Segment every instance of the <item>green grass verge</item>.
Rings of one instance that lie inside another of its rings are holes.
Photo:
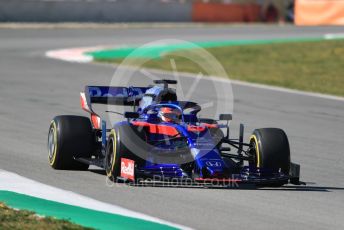
[[[0,203],[0,229],[5,230],[15,230],[30,229],[43,230],[47,229],[56,230],[67,230],[65,229],[74,230],[83,230],[90,229],[92,228],[87,228],[70,222],[66,220],[61,220],[55,219],[51,217],[42,217],[37,215],[33,212],[24,210],[15,210],[8,207],[2,203]]]
[[[138,227],[143,230],[168,229],[170,230],[178,228],[160,223],[148,221],[142,219],[99,211],[66,204],[30,196],[9,191],[0,191],[0,200],[10,207],[22,210],[27,210],[34,211],[36,214],[44,216],[51,216],[57,219],[66,220],[85,226],[97,229],[102,229],[106,230],[109,229],[113,230],[120,229],[137,229]]]
[[[229,46],[210,48],[206,48],[224,67],[229,77],[232,79],[277,86],[313,92],[344,96],[344,40],[325,40],[323,41],[317,41],[284,43],[264,44],[237,46]],[[167,70],[172,70],[170,62],[171,57],[175,60],[178,71],[197,73],[202,72],[202,67],[185,58],[178,57],[184,52],[188,52],[188,50],[179,50],[179,51],[168,53],[160,58],[149,60],[144,66],[146,67]],[[97,61],[120,63],[123,59],[94,59]]]

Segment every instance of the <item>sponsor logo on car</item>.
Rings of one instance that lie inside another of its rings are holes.
[[[123,158],[121,160],[121,177],[134,181],[134,161],[129,159]]]

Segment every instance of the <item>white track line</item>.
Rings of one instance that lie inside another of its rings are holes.
[[[31,196],[43,199],[85,208],[115,214],[141,219],[174,227],[182,229],[191,229],[181,225],[176,224],[153,217],[114,205],[112,205],[69,191],[64,190],[51,186],[26,178],[14,173],[6,171],[0,169],[0,190],[10,191]]]
[[[344,97],[336,96],[325,94],[315,93],[311,92],[307,92],[299,90],[290,89],[281,87],[264,85],[262,84],[251,83],[235,80],[231,80],[232,84],[233,84],[250,87],[263,89],[268,90],[276,91],[285,93],[294,94],[305,96],[314,97],[325,99],[333,100],[342,101],[344,102]]]
[[[332,34],[326,34],[325,33],[324,38],[328,40],[335,39],[343,39],[344,37],[344,33],[334,33]]]
[[[51,58],[65,61],[69,62],[73,62],[86,63],[91,62],[93,61],[93,57],[88,55],[85,55],[86,52],[89,52],[103,49],[105,47],[99,46],[95,46],[97,47],[82,47],[66,49],[51,50],[46,52],[44,56]]]

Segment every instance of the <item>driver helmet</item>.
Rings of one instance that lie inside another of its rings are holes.
[[[181,114],[180,110],[173,108],[165,107],[163,107],[159,109],[158,116],[162,121],[167,122],[179,123],[181,118]]]

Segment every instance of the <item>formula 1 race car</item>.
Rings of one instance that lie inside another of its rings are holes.
[[[220,114],[218,120],[199,118],[197,114],[202,108],[196,103],[188,101],[178,101],[175,89],[169,87],[170,84],[178,84],[173,80],[154,80],[155,86],[145,87],[128,87],[86,86],[85,91],[81,93],[81,103],[82,109],[90,113],[90,118],[70,115],[56,116],[51,122],[48,137],[49,164],[55,169],[87,170],[90,164],[105,169],[107,176],[116,181],[125,181],[135,184],[156,181],[162,182],[177,181],[181,182],[186,181],[198,184],[226,184],[234,182],[238,184],[250,184],[266,186],[280,186],[288,183],[299,184],[300,165],[290,162],[290,152],[288,138],[283,130],[276,128],[264,128],[255,130],[247,143],[243,141],[244,131],[244,126],[240,125],[239,138],[233,139],[229,137],[229,122],[232,118],[232,114]],[[92,104],[98,104],[131,106],[134,111],[122,113],[115,111],[106,111],[124,116],[123,121],[115,122],[108,128],[105,121],[92,109]]]

